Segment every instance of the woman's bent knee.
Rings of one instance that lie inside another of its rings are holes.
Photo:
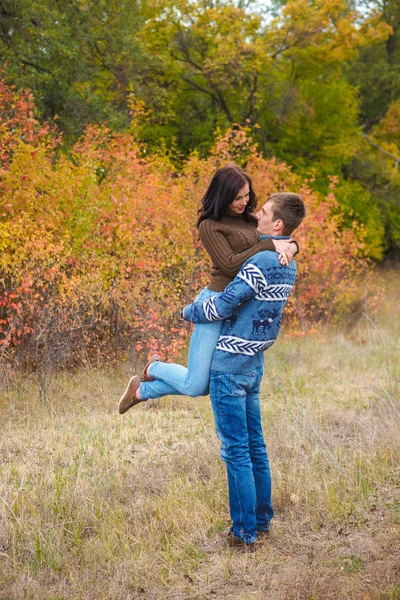
[[[205,383],[200,381],[201,382],[192,382],[188,383],[185,387],[185,394],[190,397],[205,396],[209,394],[209,382]]]

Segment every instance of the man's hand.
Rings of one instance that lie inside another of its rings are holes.
[[[277,252],[281,254],[285,253],[290,251],[290,246],[291,240],[285,239],[286,240],[278,239],[272,239],[273,242]]]

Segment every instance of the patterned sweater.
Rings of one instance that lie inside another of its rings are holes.
[[[212,360],[211,369],[231,373],[245,373],[250,372],[263,363],[263,352],[275,342],[280,329],[282,312],[295,281],[296,275],[296,265],[293,259],[288,267],[280,264],[276,252],[263,251],[248,259],[232,282],[227,286],[223,292],[207,299],[202,303],[193,303],[185,307],[182,312],[183,318],[194,323],[204,323],[221,319],[225,320]]]

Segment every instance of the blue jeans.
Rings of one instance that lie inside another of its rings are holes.
[[[256,540],[257,530],[268,530],[273,514],[271,499],[271,479],[268,455],[262,432],[259,395],[263,368],[259,366],[254,372],[243,374],[233,374],[216,371],[211,371],[210,392],[217,434],[221,442],[221,457],[227,467],[230,513],[233,524],[233,534],[249,544]]]
[[[188,360],[188,368],[172,363],[156,362],[150,365],[148,372],[156,381],[140,383],[140,398],[146,400],[169,395],[203,396],[208,394],[211,368],[211,360],[221,331],[223,320],[202,324],[196,324],[190,340]],[[196,297],[195,301],[203,301],[207,298],[219,294],[206,288]]]

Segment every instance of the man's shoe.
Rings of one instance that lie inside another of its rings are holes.
[[[136,392],[140,385],[141,381],[139,376],[135,375],[130,380],[126,389],[124,393],[121,397],[119,401],[118,408],[118,413],[123,414],[131,408],[139,403],[143,401],[143,400],[136,398]]]
[[[238,550],[248,552],[255,552],[256,547],[255,542],[251,543],[247,543],[241,539],[234,535],[233,531],[229,531],[226,542],[228,548],[235,551]]]
[[[216,553],[216,552],[228,549],[234,551],[250,552],[251,553],[255,552],[256,548],[256,543],[247,543],[236,536],[230,530],[227,536],[222,537],[214,543],[206,543],[199,547],[204,553]]]
[[[257,530],[257,539],[262,539],[269,538],[270,536],[270,531],[269,529],[267,530]]]
[[[147,374],[147,370],[149,366],[155,362],[157,362],[161,361],[161,357],[157,354],[152,354],[148,362],[145,366],[142,373],[142,381],[154,381],[154,378],[148,375]]]

